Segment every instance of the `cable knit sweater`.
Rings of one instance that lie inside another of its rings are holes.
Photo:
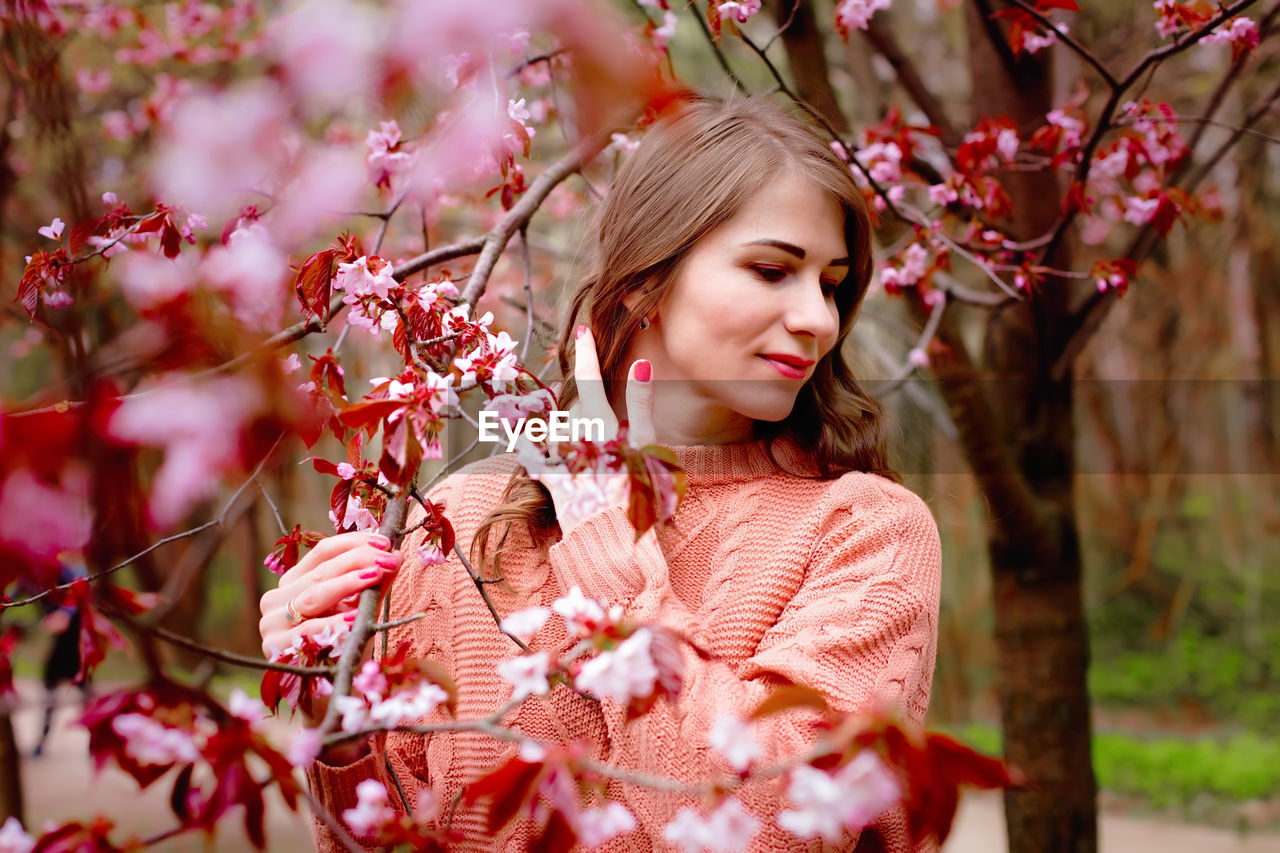
[[[518,524],[511,533],[519,547],[505,551],[501,567],[508,584],[487,586],[501,615],[554,600],[576,585],[587,595],[623,605],[635,619],[658,622],[686,633],[714,655],[709,662],[686,650],[685,685],[677,702],[658,701],[649,715],[627,723],[612,701],[595,702],[562,686],[527,701],[503,721],[533,737],[559,742],[588,741],[597,759],[625,769],[692,781],[731,773],[724,760],[707,746],[709,728],[720,714],[744,716],[778,685],[796,683],[821,690],[833,707],[847,711],[886,706],[920,728],[927,708],[936,647],[941,552],[936,524],[923,500],[885,478],[857,472],[824,481],[805,477],[814,471],[803,451],[779,439],[771,462],[764,442],[674,448],[689,477],[689,492],[671,522],[637,540],[621,509],[598,512],[548,548],[538,549]],[[512,689],[495,671],[496,664],[520,652],[497,627],[455,554],[444,565],[423,567],[411,540],[392,592],[392,618],[425,612],[427,617],[391,632],[392,646],[408,636],[414,654],[440,661],[454,674],[458,689],[457,719],[484,717],[506,701]],[[461,788],[513,756],[515,745],[472,732],[423,735],[393,732],[373,739],[371,755],[344,767],[313,766],[308,775],[314,793],[336,816],[355,805],[355,786],[367,777],[382,780],[398,801],[386,767],[394,768],[412,805],[427,787],[446,807]],[[465,550],[483,517],[497,505],[516,463],[508,454],[470,465],[436,488]],[[629,806],[639,827],[599,849],[623,851],[670,850],[661,830],[681,806],[703,804],[613,781],[606,793]],[[801,842],[779,829],[772,819],[784,804],[782,779],[745,786],[737,793],[763,823],[751,851],[852,849],[855,835],[835,846]],[[813,742],[810,712],[796,710],[765,719],[754,727],[768,762],[800,754]],[[526,850],[529,825],[509,826],[497,839],[484,836],[485,802],[472,809],[458,807],[451,824],[479,842],[470,850]],[[530,645],[555,656],[573,647],[560,619],[551,619]],[[901,812],[894,811],[873,825],[891,851],[908,851]],[[343,849],[318,821],[317,842],[320,850]]]

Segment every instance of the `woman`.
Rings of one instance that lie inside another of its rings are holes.
[[[486,567],[497,563],[507,583],[488,587],[501,614],[552,602],[572,588],[625,607],[630,616],[682,631],[714,655],[710,662],[688,652],[681,697],[628,724],[621,708],[557,687],[548,698],[530,700],[504,721],[538,739],[594,743],[596,758],[633,771],[697,780],[728,771],[723,759],[706,745],[717,715],[744,716],[780,684],[818,688],[834,708],[847,711],[886,706],[919,727],[926,711],[935,654],[940,561],[937,528],[924,502],[900,485],[886,464],[880,407],[859,388],[840,354],[871,275],[870,220],[846,165],[803,122],[764,100],[698,101],[655,123],[617,177],[600,214],[595,269],[578,287],[561,342],[562,404],[577,415],[630,421],[633,444],[653,440],[673,448],[688,476],[689,492],[671,522],[637,540],[620,506],[577,519],[525,475],[509,453],[468,467],[438,488],[459,538]],[[263,648],[287,646],[291,634],[319,631],[342,618],[354,592],[392,576],[392,615],[428,614],[390,637],[410,637],[413,653],[444,663],[458,682],[458,718],[487,716],[511,695],[494,666],[515,655],[454,555],[444,566],[421,566],[412,540],[404,548],[404,570],[378,537],[346,533],[319,545],[263,599]],[[506,761],[515,747],[471,731],[427,736],[393,732],[361,745],[354,755],[325,754],[309,776],[313,789],[336,815],[355,804],[354,786],[370,776],[389,782],[392,767],[412,801],[425,788],[447,805],[462,786]],[[614,781],[607,794],[629,806],[640,826],[604,847],[615,850],[669,849],[661,830],[685,800]],[[767,717],[754,727],[767,761],[802,754],[814,738],[804,712]],[[772,822],[781,800],[777,783],[747,786],[739,796],[763,821],[752,850],[809,849]],[[888,813],[873,826],[889,850],[907,850],[900,813]],[[484,806],[457,809],[451,824],[473,838],[484,838]],[[531,644],[554,655],[574,644],[553,619]],[[478,849],[522,849],[526,828],[484,842]],[[290,628],[289,605],[305,620]],[[320,847],[334,843],[320,827]]]

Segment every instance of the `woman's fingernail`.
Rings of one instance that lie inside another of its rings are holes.
[[[651,363],[646,360],[641,360],[636,363],[634,376],[639,382],[646,382],[650,381],[652,372]]]
[[[363,580],[373,580],[381,577],[382,573],[380,569],[371,569],[360,573],[359,578]]]
[[[379,567],[387,569],[395,568],[399,566],[402,559],[399,554],[388,554],[384,555],[380,555],[375,558],[375,562]]]
[[[368,544],[375,548],[387,550],[392,546],[389,538],[380,534],[372,534],[368,540]]]
[[[586,334],[587,330],[587,326],[584,324],[579,324],[575,330],[575,338],[580,339]]]
[[[354,610],[347,613],[343,616],[344,621],[349,623],[354,622],[357,616],[357,611]]]

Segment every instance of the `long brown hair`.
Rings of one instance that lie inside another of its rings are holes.
[[[841,352],[869,285],[872,269],[870,220],[863,196],[846,165],[806,122],[764,98],[739,97],[723,101],[697,97],[684,101],[646,131],[641,143],[616,176],[594,226],[597,240],[591,268],[576,289],[559,340],[558,357],[563,383],[559,406],[567,410],[579,396],[572,372],[575,326],[584,321],[594,332],[605,389],[618,389],[626,374],[625,353],[641,319],[654,309],[673,286],[691,249],[711,231],[731,219],[759,188],[762,176],[801,174],[835,199],[843,211],[850,270],[834,295],[840,319],[837,341],[800,392],[790,415],[778,422],[754,421],[756,439],[786,436],[807,450],[821,478],[832,478],[849,471],[866,471],[899,480],[888,464],[882,406],[859,386]],[[500,522],[505,525],[496,547],[499,555],[514,521],[525,524],[535,545],[544,546],[558,525],[549,492],[518,467],[499,506],[478,527],[471,548],[485,566],[491,530]]]

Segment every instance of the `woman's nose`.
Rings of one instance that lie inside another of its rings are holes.
[[[824,352],[834,338],[838,330],[838,312],[834,302],[826,298],[820,279],[816,275],[811,279],[806,279],[803,285],[790,295],[784,323],[790,333],[813,335],[823,347]]]

